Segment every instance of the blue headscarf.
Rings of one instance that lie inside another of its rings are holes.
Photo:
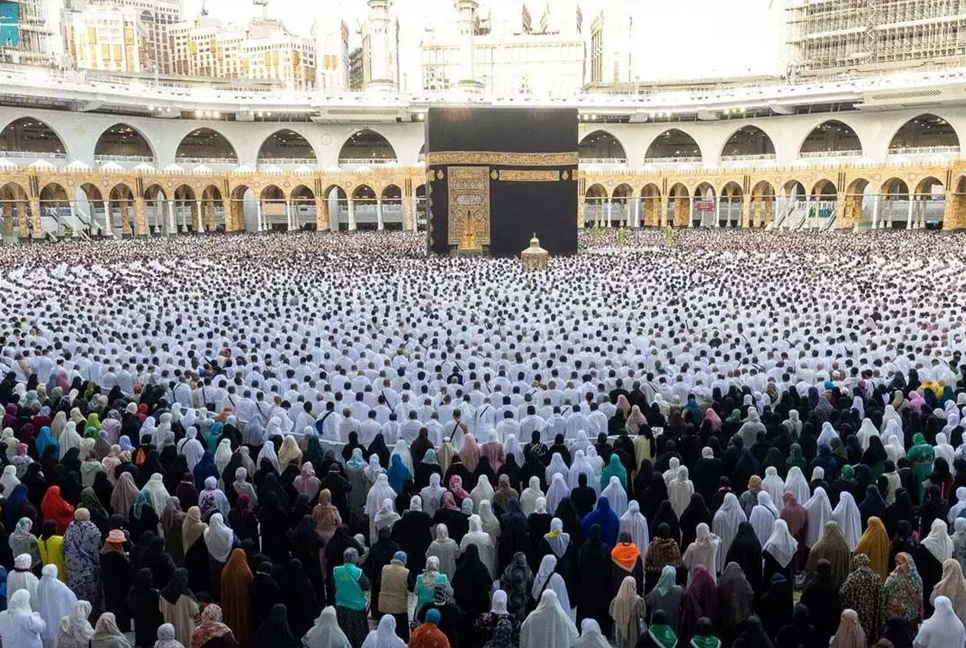
[[[412,475],[402,461],[400,455],[393,455],[391,459],[391,464],[387,474],[389,483],[392,489],[397,493],[402,493],[404,482],[412,479]]]
[[[218,469],[214,462],[214,455],[210,450],[206,450],[193,471],[193,475],[196,488],[200,491],[204,489],[205,480],[209,477],[219,478]]]
[[[589,537],[591,528],[595,523],[601,528],[601,538],[604,544],[611,548],[616,546],[619,528],[619,518],[611,508],[607,497],[600,497],[597,501],[596,509],[583,518],[581,525],[585,537]]]
[[[40,457],[43,457],[45,449],[49,447],[54,447],[57,451],[56,455],[59,456],[59,442],[52,436],[50,426],[43,426],[35,440],[35,447]]]
[[[5,528],[12,531],[21,517],[23,504],[27,501],[27,490],[25,485],[21,483],[15,486],[5,501],[3,507],[3,523]]]

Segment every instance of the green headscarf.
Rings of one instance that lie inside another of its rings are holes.
[[[673,629],[668,625],[658,625],[652,624],[648,629],[648,633],[655,642],[663,648],[674,648],[677,644],[677,638]]]
[[[854,469],[851,465],[847,464],[842,467],[840,476],[843,481],[850,482],[854,482]]]
[[[692,638],[692,644],[697,648],[720,648],[721,642],[718,638],[710,635],[704,636],[699,636],[697,635]]]
[[[436,451],[433,449],[428,449],[424,455],[422,462],[428,464],[435,465],[439,465]]]
[[[89,413],[87,420],[87,426],[95,428],[95,431],[99,431],[101,428],[101,424],[97,413]]]
[[[627,488],[627,473],[617,454],[612,453],[608,464],[601,472],[600,487],[602,491],[609,484],[611,476],[617,476],[625,492]]]
[[[797,443],[793,443],[790,447],[790,455],[785,464],[790,468],[790,467],[796,466],[804,470],[805,465],[805,461],[802,454],[801,446]]]

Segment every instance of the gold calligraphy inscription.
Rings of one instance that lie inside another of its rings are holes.
[[[430,166],[440,165],[463,164],[495,165],[506,166],[555,167],[577,165],[578,159],[577,152],[547,153],[524,153],[502,152],[472,151],[444,151],[428,153],[426,157],[426,164]]]
[[[499,181],[522,182],[555,182],[560,180],[560,176],[558,170],[513,170],[499,170]]]
[[[449,166],[448,171],[448,244],[457,245],[462,241],[468,217],[473,219],[471,230],[478,243],[488,245],[490,241],[490,189],[489,166]]]

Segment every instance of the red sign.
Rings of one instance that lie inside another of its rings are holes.
[[[699,212],[714,212],[716,207],[715,201],[710,199],[700,199],[694,201],[694,211]]]

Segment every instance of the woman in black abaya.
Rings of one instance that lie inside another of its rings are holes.
[[[272,609],[269,616],[260,626],[252,639],[251,648],[301,648],[300,642],[296,639],[292,629],[289,624],[287,609],[284,604],[277,604]]]
[[[596,620],[605,636],[610,636],[612,621],[609,612],[610,603],[613,598],[613,587],[611,583],[610,553],[601,538],[601,528],[597,525],[593,525],[587,540],[578,552],[578,570],[579,578],[576,601],[578,627],[586,617]]]
[[[707,524],[709,528],[712,526],[713,517],[710,511],[707,507],[703,496],[699,493],[694,493],[688,505],[682,513],[679,521],[681,533],[681,539],[680,546],[686,548],[696,539],[696,528],[698,524],[703,523]]]
[[[133,618],[135,635],[135,645],[139,648],[147,648],[153,646],[157,638],[157,629],[164,622],[159,606],[160,593],[152,584],[152,578],[150,570],[145,568],[138,571],[135,575],[133,584],[127,595],[127,606]]]
[[[300,638],[313,626],[322,609],[317,596],[316,590],[306,574],[302,564],[298,559],[293,559],[288,562],[286,574],[286,583],[288,618],[293,633]]]
[[[729,549],[725,560],[726,564],[736,562],[754,591],[756,600],[763,593],[762,576],[762,554],[761,545],[750,522],[740,522],[737,533]]]
[[[474,630],[474,622],[478,616],[490,610],[490,593],[493,582],[487,569],[480,559],[478,545],[470,544],[459,561],[452,583],[455,603],[459,606],[463,613],[460,631],[460,643],[464,646],[471,646],[482,645],[481,639]]]
[[[500,518],[501,532],[498,549],[498,572],[501,573],[512,560],[515,553],[520,551],[529,556],[530,545],[528,521],[521,508],[517,498],[511,498],[508,505],[508,511]]]

